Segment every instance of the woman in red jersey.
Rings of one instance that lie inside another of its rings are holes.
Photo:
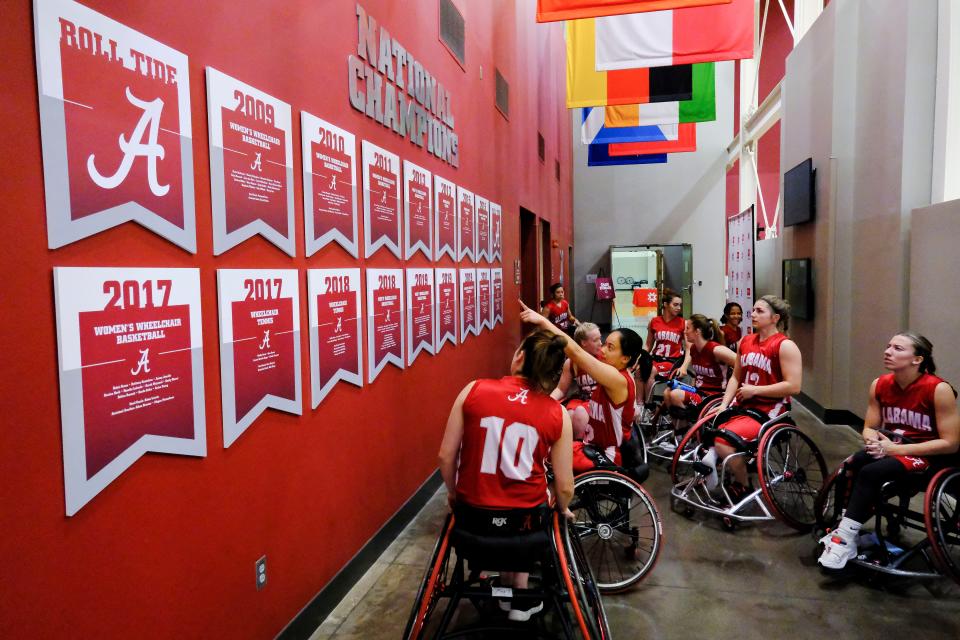
[[[735,366],[736,354],[728,348],[715,341],[721,333],[716,321],[701,314],[695,314],[686,320],[684,334],[686,342],[686,355],[683,363],[678,371],[678,377],[692,375],[697,392],[693,392],[677,389],[667,390],[664,395],[665,405],[679,407],[699,405],[707,395],[722,393],[727,368]]]
[[[743,317],[743,311],[741,306],[735,302],[729,302],[724,306],[723,313],[720,319],[722,335],[723,335],[723,344],[733,351],[737,351],[737,344],[743,334],[741,324]]]
[[[724,397],[717,410],[722,411],[731,406],[756,410],[768,419],[775,418],[790,409],[790,396],[800,392],[802,380],[802,359],[798,346],[783,333],[788,329],[790,308],[788,303],[776,296],[766,295],[756,302],[751,312],[751,320],[755,332],[741,339],[733,374],[727,384]],[[721,427],[747,441],[756,439],[762,424],[750,416],[739,415],[724,423]],[[735,457],[727,464],[734,476],[733,493],[738,494],[746,491],[748,484],[746,463],[742,457]],[[721,460],[734,453],[735,449],[720,433],[715,442],[716,455]]]
[[[551,299],[544,304],[541,310],[542,315],[546,317],[564,333],[569,333],[571,327],[579,325],[579,321],[575,318],[570,310],[569,304],[565,297],[565,291],[562,283],[555,283],[550,287]]]
[[[922,472],[937,464],[937,456],[955,453],[960,445],[960,420],[957,409],[955,392],[949,384],[934,374],[936,369],[932,355],[933,345],[925,337],[905,331],[892,337],[884,352],[884,367],[890,372],[872,381],[862,436],[865,447],[844,462],[848,476],[854,476],[847,508],[837,528],[820,540],[826,546],[818,561],[826,569],[842,569],[848,560],[857,556],[857,537],[862,524],[867,520],[879,498],[881,488],[885,482],[903,480],[908,474]],[[896,432],[909,439],[912,443],[900,443],[880,433],[879,429]]]
[[[670,371],[676,361],[683,356],[684,338],[683,340],[684,322],[682,315],[682,299],[680,295],[668,289],[664,289],[661,300],[661,315],[655,317],[649,322],[645,346],[646,350],[654,357],[656,370],[662,374]]]
[[[589,400],[597,383],[588,373],[579,370],[570,359],[566,359],[561,376],[556,388],[551,393],[551,397],[563,403],[571,417],[574,440],[592,441],[592,432],[589,428]],[[602,339],[599,327],[595,323],[581,322],[574,332],[574,340],[588,353],[601,360]]]
[[[563,364],[565,337],[556,337],[551,332],[540,330],[527,335],[513,357],[509,375],[498,380],[482,379],[470,382],[459,394],[451,410],[439,453],[439,467],[448,491],[448,501],[456,516],[458,525],[479,534],[488,534],[481,521],[500,515],[507,516],[520,510],[531,517],[541,518],[541,507],[549,500],[545,460],[550,459],[554,476],[553,490],[557,507],[568,518],[574,517],[568,508],[573,492],[571,422],[562,406],[548,394],[556,387]],[[501,584],[522,589],[527,588],[528,573],[503,573]],[[524,621],[543,608],[541,603],[528,610],[510,609],[510,620]]]

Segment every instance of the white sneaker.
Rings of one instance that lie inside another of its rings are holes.
[[[530,617],[543,610],[543,602],[540,602],[539,604],[530,609],[524,611],[524,610],[511,609],[508,615],[508,620],[516,622],[524,622],[529,621]]]
[[[857,549],[855,540],[843,535],[839,530],[826,534],[820,541],[825,547],[823,552],[818,560],[818,564],[825,568],[829,569],[838,570],[844,568],[847,562],[857,556]]]
[[[664,442],[659,445],[661,450],[665,452],[672,453],[676,452],[677,446],[672,442]]]
[[[505,612],[511,612],[511,604],[510,600],[499,600],[498,604],[500,609]]]

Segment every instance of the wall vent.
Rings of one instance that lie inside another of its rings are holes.
[[[447,47],[460,64],[465,67],[465,22],[463,16],[451,0],[439,0],[439,13],[440,39]]]
[[[543,162],[545,161],[545,140],[542,134],[538,131],[537,138],[538,156],[540,161]]]
[[[560,181],[560,165],[559,161],[555,159],[555,177],[558,182]]]
[[[509,118],[509,85],[499,70],[495,68],[495,94],[496,92],[495,103],[497,108],[505,117]]]

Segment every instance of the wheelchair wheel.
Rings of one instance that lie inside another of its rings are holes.
[[[566,520],[555,515],[554,526],[554,542],[559,560],[562,566],[558,567],[568,591],[578,627],[586,640],[605,640],[610,637],[608,624],[600,593],[589,564],[585,559],[579,538],[574,534]]]
[[[403,636],[408,640],[414,640],[422,637],[425,625],[437,602],[439,594],[445,583],[450,553],[450,536],[453,524],[453,514],[448,514],[420,586]]]
[[[715,408],[721,404],[723,399],[723,394],[715,394],[704,399],[699,408],[696,421],[699,422]]]
[[[681,440],[674,455],[671,467],[671,477],[673,485],[676,485],[683,481],[688,480],[693,476],[692,463],[699,458],[697,451],[700,446],[700,427],[706,420],[702,419],[689,429]]]
[[[799,531],[809,531],[817,521],[814,503],[827,477],[826,463],[813,441],[794,426],[785,423],[776,425],[764,434],[758,446],[757,463],[758,480],[765,499],[773,512],[786,524]]]
[[[837,527],[841,519],[849,494],[849,483],[846,478],[844,469],[841,467],[830,476],[818,494],[814,502],[814,513],[816,521],[814,533],[818,539]]]
[[[578,538],[584,555],[595,577],[599,591],[606,593],[614,593],[626,590],[647,575],[656,563],[662,543],[662,523],[653,499],[643,487],[624,475],[608,471],[591,471],[577,477],[575,483],[575,495],[570,507],[576,517],[572,527]]]
[[[944,571],[960,584],[960,468],[941,469],[931,480],[925,494],[925,522],[927,534],[936,558]]]

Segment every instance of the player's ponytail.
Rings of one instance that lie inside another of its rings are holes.
[[[527,335],[521,344],[520,348],[524,354],[524,361],[520,373],[530,384],[532,388],[536,391],[548,394],[555,389],[560,377],[565,359],[564,351],[568,338],[546,330],[537,330]]]
[[[933,346],[929,339],[915,332],[906,331],[897,334],[908,339],[913,346],[915,355],[922,358],[919,368],[920,373],[936,374],[936,366],[932,356]]]
[[[763,295],[760,299],[770,307],[773,313],[779,315],[779,319],[777,323],[777,329],[786,334],[789,329],[791,309],[790,304],[781,298],[773,295]]]
[[[722,339],[720,329],[718,324],[714,319],[709,318],[702,314],[694,314],[689,319],[692,327],[696,330],[700,332],[704,339],[708,341]]]

